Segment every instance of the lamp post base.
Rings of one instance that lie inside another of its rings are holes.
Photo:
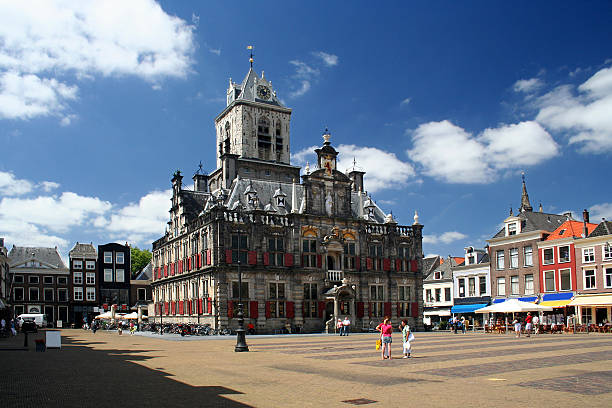
[[[237,334],[237,341],[234,352],[248,352],[249,350],[247,343],[246,345],[245,329],[241,327],[236,330]]]

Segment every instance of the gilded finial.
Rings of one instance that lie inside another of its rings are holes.
[[[253,58],[253,54],[252,49],[253,51],[253,47],[252,45],[248,45],[247,48],[247,50],[250,50],[250,59],[249,57],[250,67],[252,68],[254,60]]]

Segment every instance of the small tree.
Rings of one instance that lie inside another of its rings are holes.
[[[152,256],[151,252],[147,250],[142,250],[135,246],[131,247],[131,273],[132,277],[135,277],[137,273],[141,271],[151,260]]]

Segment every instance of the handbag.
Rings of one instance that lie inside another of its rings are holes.
[[[376,350],[380,350],[381,346],[382,343],[380,339],[379,338],[376,342]]]

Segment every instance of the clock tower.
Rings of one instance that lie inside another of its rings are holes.
[[[223,154],[232,154],[244,159],[251,159],[282,164],[290,164],[290,123],[291,109],[283,106],[277,97],[270,81],[266,79],[263,72],[261,76],[257,75],[251,67],[243,81],[239,84],[234,82],[230,79],[226,97],[226,108],[215,118],[216,138],[218,148],[217,157],[217,167],[221,167]]]

